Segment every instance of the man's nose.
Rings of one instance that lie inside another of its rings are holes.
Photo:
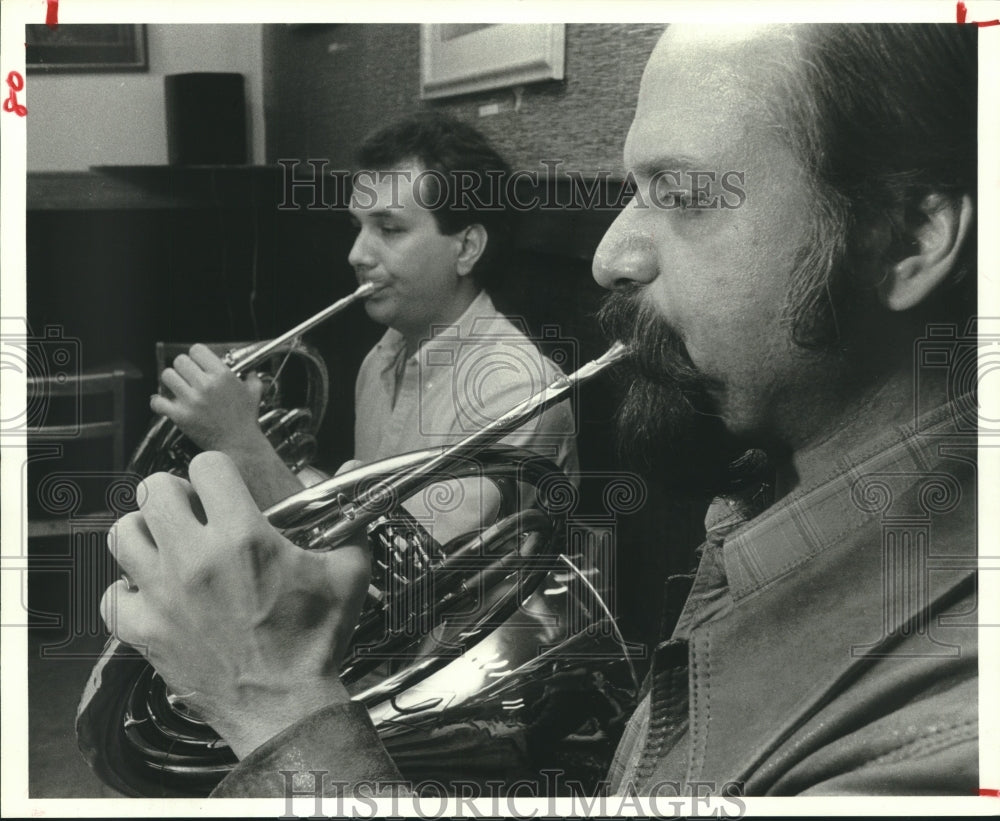
[[[348,256],[348,263],[356,269],[371,267],[374,263],[366,231],[362,228],[357,235]]]
[[[628,205],[618,216],[603,238],[595,254],[592,267],[594,279],[603,287],[612,290],[630,283],[648,284],[656,278],[658,270],[655,243],[648,233],[642,232],[636,224],[636,205]]]

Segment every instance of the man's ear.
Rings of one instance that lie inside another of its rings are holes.
[[[960,198],[948,198],[938,194],[930,194],[919,203],[917,218],[908,235],[910,245],[907,254],[888,267],[878,290],[881,301],[889,310],[904,311],[915,307],[949,277],[956,265],[972,225],[974,208],[970,196],[964,195]]]
[[[480,223],[473,223],[455,235],[460,244],[456,261],[457,271],[460,276],[465,276],[471,273],[475,264],[481,257],[486,249],[488,238],[486,229]]]

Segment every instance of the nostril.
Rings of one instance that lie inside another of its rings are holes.
[[[629,284],[648,284],[656,278],[658,270],[657,250],[653,237],[633,223],[627,210],[619,216],[606,233],[594,257],[593,274],[596,281],[605,288],[613,291]]]

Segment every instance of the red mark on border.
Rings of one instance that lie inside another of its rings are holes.
[[[989,789],[979,788],[979,795],[982,797],[1000,797],[1000,789]]]
[[[959,24],[966,24],[968,11],[965,3],[960,0],[956,5],[956,22]],[[967,21],[978,27],[986,27],[1000,25],[1000,19],[994,19],[994,20],[978,22],[979,21]]]
[[[24,89],[24,78],[16,71],[12,71],[7,75],[6,82],[10,90],[7,98],[3,103],[3,111],[14,113],[22,117],[26,116],[27,112],[27,108],[22,104],[18,103],[16,93]]]
[[[59,0],[47,0],[47,7],[45,24],[51,28],[56,28],[58,25],[58,10]]]

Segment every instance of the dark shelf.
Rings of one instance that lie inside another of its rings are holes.
[[[27,177],[27,210],[87,210],[225,208],[272,207],[281,193],[282,168],[275,166],[96,166],[87,171],[71,172],[28,172]]]
[[[280,166],[95,166],[84,172],[30,172],[27,176],[27,207],[29,211],[165,210],[264,208],[273,209],[284,201],[284,169]],[[591,258],[601,238],[619,211],[607,204],[620,201],[622,181],[617,179],[601,179],[592,190],[594,207],[587,207],[578,187],[562,178],[555,181],[533,184],[521,179],[517,186],[518,202],[536,204],[522,215],[517,245],[520,249],[587,260]],[[299,188],[290,198],[300,206],[287,210],[301,214],[317,211],[305,207],[311,196],[307,188]],[[338,209],[319,209],[329,214]]]

